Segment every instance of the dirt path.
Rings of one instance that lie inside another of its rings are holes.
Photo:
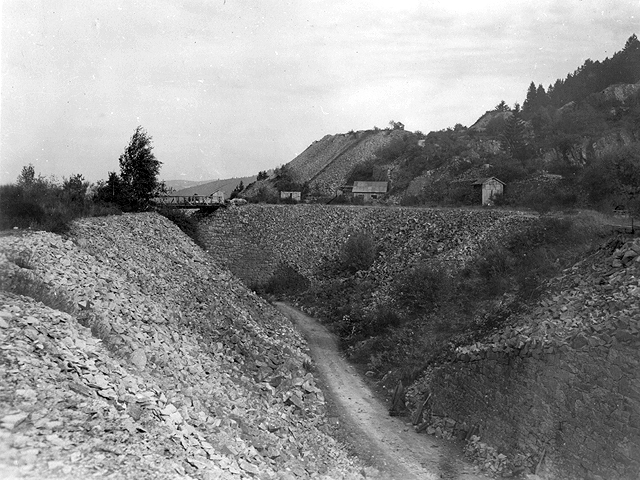
[[[386,406],[379,402],[351,365],[341,356],[335,337],[321,324],[291,306],[278,302],[275,306],[295,323],[307,340],[321,380],[326,388],[325,394],[330,402],[334,403],[340,419],[346,431],[347,440],[364,460],[369,462],[380,471],[381,478],[402,480],[417,479],[436,479],[485,480],[489,478],[473,472],[473,467],[464,461],[460,452],[446,442],[433,437],[416,433],[411,425],[401,418],[389,416]]]

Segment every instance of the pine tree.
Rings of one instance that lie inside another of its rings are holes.
[[[505,151],[514,158],[522,161],[526,155],[526,146],[524,138],[525,124],[521,117],[521,112],[519,104],[516,103],[511,116],[506,121],[501,137],[502,146]]]
[[[535,85],[532,80],[528,89],[527,93],[526,98],[523,105],[523,110],[527,115],[531,115],[535,110],[537,106],[537,90]]]

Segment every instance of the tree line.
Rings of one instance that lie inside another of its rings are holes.
[[[75,174],[59,182],[54,178],[47,178],[37,174],[34,167],[30,164],[24,167],[14,184],[0,186],[0,228],[32,228],[63,232],[67,230],[72,220],[79,217],[114,214],[124,212],[144,211],[151,207],[151,198],[166,191],[166,187],[157,179],[162,163],[155,156],[153,152],[152,138],[143,127],[138,126],[119,159],[120,173],[109,172],[107,180],[101,180],[93,185],[84,179],[83,174]]]

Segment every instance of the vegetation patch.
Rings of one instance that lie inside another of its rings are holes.
[[[303,292],[309,287],[309,281],[292,266],[282,261],[276,268],[268,280],[262,285],[258,285],[253,288],[260,294],[274,295],[278,297],[287,296],[294,296]]]

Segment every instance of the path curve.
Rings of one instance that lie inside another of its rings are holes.
[[[326,390],[325,395],[336,405],[341,421],[346,428],[349,441],[363,458],[370,461],[380,472],[381,478],[401,480],[432,480],[436,479],[485,480],[489,478],[474,472],[474,467],[464,460],[459,451],[445,441],[429,436],[416,433],[412,426],[399,417],[390,417],[387,408],[377,399],[352,366],[341,355],[335,336],[317,321],[287,304],[276,302],[275,306],[294,323],[306,338],[321,380]]]

